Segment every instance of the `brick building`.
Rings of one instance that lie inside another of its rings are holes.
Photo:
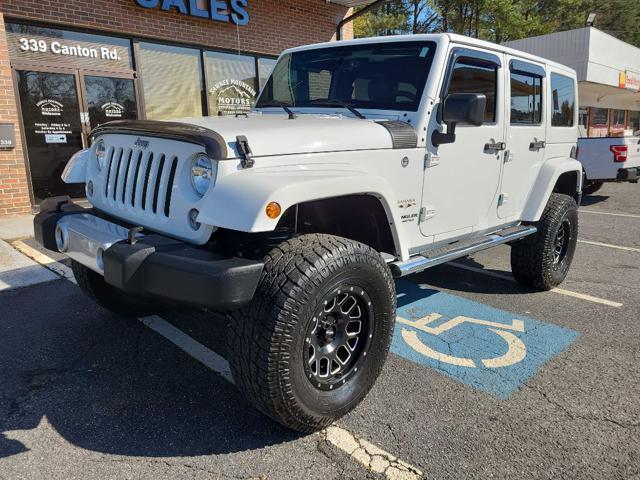
[[[206,115],[234,114],[250,109],[281,51],[287,47],[336,39],[336,27],[350,12],[350,7],[370,3],[374,0],[65,0],[0,0],[0,216],[33,212],[45,197],[66,194],[76,197],[84,196],[83,185],[65,185],[60,180],[60,174],[70,156],[87,145],[89,133],[96,125],[116,119],[164,119]],[[352,38],[349,25],[343,31],[344,38]]]

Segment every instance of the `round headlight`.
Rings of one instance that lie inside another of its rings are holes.
[[[201,197],[206,194],[212,182],[213,176],[213,167],[211,159],[204,154],[198,154],[192,159],[191,174],[191,179],[192,185],[195,190]]]
[[[101,139],[96,142],[95,148],[95,152],[97,160],[98,167],[100,171],[103,169],[106,162],[106,147],[104,141]]]

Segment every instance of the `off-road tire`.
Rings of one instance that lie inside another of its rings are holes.
[[[320,234],[309,234],[288,240],[266,254],[262,277],[253,300],[248,306],[230,313],[228,333],[228,357],[235,383],[253,405],[268,416],[291,429],[303,432],[317,431],[327,426],[357,406],[374,384],[385,362],[390,345],[395,321],[396,299],[395,285],[390,270],[378,252],[363,244],[335,236]],[[358,366],[344,382],[338,377],[340,385],[320,389],[304,364],[308,347],[308,328],[313,325],[315,315],[322,315],[324,298],[339,291],[342,285],[353,285],[370,299],[372,333],[367,335],[366,352],[360,354]]]
[[[596,193],[603,186],[604,182],[600,181],[585,181],[582,190],[583,195],[590,195]]]
[[[536,233],[514,243],[511,249],[511,262],[512,272],[516,280],[523,285],[542,290],[549,290],[557,286],[565,279],[572,261],[576,248],[578,232],[578,215],[576,202],[571,196],[553,192],[540,219],[535,225],[538,229]],[[565,229],[568,236],[566,246],[559,261],[555,262],[556,241],[561,228]]]
[[[88,296],[102,307],[116,314],[127,317],[140,317],[157,313],[162,309],[158,306],[155,306],[148,300],[127,295],[116,288],[106,283],[103,277],[99,274],[79,263],[72,260],[72,270],[79,287]]]

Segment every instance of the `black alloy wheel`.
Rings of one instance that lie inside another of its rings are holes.
[[[373,333],[373,325],[370,321],[374,314],[371,300],[363,289],[347,285],[328,294],[322,302],[323,308],[312,319],[308,327],[305,341],[307,345],[304,354],[305,370],[310,381],[317,388],[323,390],[331,390],[345,384],[358,370],[358,366],[366,355]]]

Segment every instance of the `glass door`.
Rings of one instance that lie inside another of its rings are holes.
[[[83,148],[83,127],[81,120],[78,76],[74,73],[64,73],[30,70],[15,70],[20,101],[34,198],[38,205],[45,198],[61,195],[68,195],[74,198],[84,197],[84,186],[80,184],[65,184],[61,179],[61,174],[68,160],[74,153]]]
[[[130,120],[138,118],[138,109],[134,82],[134,78],[124,78],[83,74],[82,80],[88,115],[87,121],[89,130],[109,121],[120,120]]]

